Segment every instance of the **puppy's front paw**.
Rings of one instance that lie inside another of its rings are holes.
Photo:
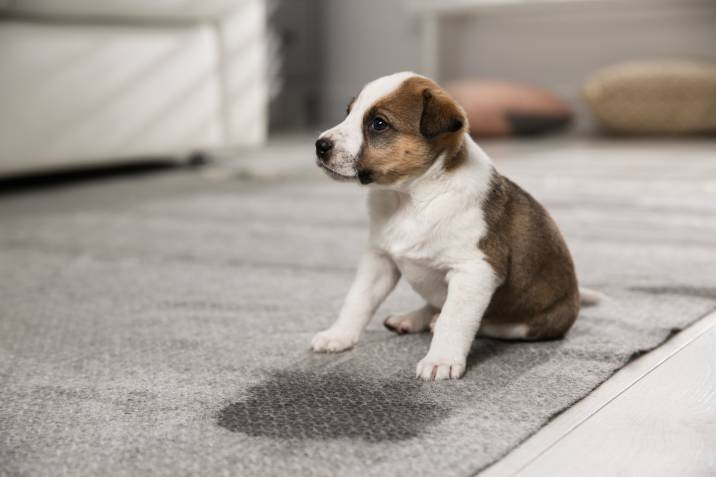
[[[349,349],[355,345],[358,340],[358,336],[348,333],[337,331],[332,329],[328,329],[316,334],[313,338],[311,344],[311,349],[315,352],[340,352]]]
[[[416,370],[416,377],[428,381],[435,380],[454,379],[458,379],[464,374],[466,365],[465,358],[455,357],[434,357],[429,354],[418,363]]]

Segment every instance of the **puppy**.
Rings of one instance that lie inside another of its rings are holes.
[[[317,352],[338,352],[351,348],[374,313],[402,276],[426,302],[421,308],[404,314],[389,316],[383,324],[396,333],[426,332],[434,321],[434,332],[428,353],[417,365],[416,376],[426,380],[457,379],[465,372],[467,356],[476,335],[513,340],[537,340],[561,338],[573,324],[580,309],[580,295],[572,259],[559,230],[547,212],[531,195],[497,172],[490,159],[470,137],[465,112],[451,97],[430,79],[406,71],[377,79],[365,86],[349,106],[344,121],[321,134],[316,142],[317,163],[331,178],[369,185],[370,242],[360,261],[356,276],[335,324],[314,336],[311,348]]]

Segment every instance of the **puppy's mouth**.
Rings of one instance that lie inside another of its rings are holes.
[[[330,177],[335,180],[344,182],[355,181],[357,177],[356,175],[344,175],[337,172],[329,167],[319,160],[317,160],[317,165]]]

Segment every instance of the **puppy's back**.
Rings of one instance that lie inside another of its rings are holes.
[[[487,322],[522,323],[529,325],[532,337],[538,338],[558,337],[564,334],[575,320],[579,310],[579,294],[574,265],[569,251],[558,227],[544,207],[519,186],[495,171],[489,192],[483,205],[488,232],[478,245],[503,283],[495,292],[484,318]]]

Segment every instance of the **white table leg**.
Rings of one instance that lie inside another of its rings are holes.
[[[422,74],[431,78],[436,81],[440,81],[439,74],[439,58],[438,54],[439,46],[439,15],[432,13],[426,12],[421,15],[421,60]]]

